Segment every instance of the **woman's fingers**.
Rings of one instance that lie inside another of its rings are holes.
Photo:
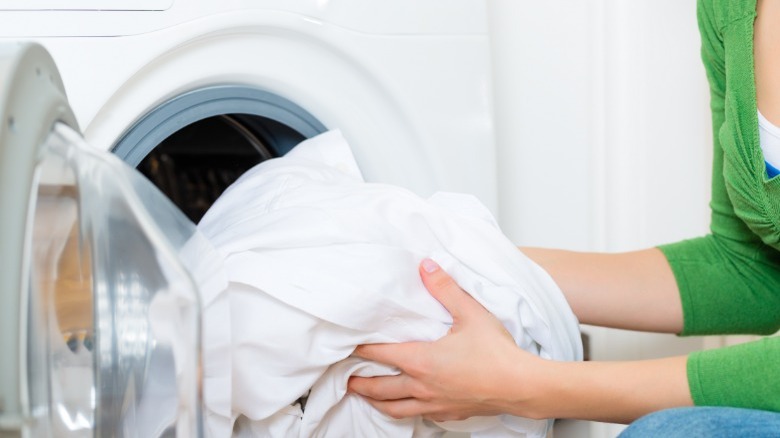
[[[387,401],[383,400],[377,400],[370,398],[364,399],[369,402],[373,407],[391,417],[397,419],[406,418],[421,415],[425,415],[430,411],[431,406],[417,399],[409,398],[398,400]]]
[[[403,399],[418,396],[417,392],[414,390],[415,382],[407,374],[400,374],[391,376],[365,377],[352,376],[349,380],[348,387],[349,391],[378,401]]]
[[[398,400],[377,400],[365,398],[373,407],[391,417],[397,419],[419,416],[431,421],[447,421],[464,420],[470,416],[455,412],[449,412],[445,409],[442,409],[439,405],[421,401],[419,399],[409,398]],[[495,415],[491,412],[486,415]]]

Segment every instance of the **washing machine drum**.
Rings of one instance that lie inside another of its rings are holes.
[[[70,111],[54,63],[46,51],[36,44],[0,44],[0,108],[2,115],[0,133],[0,365],[0,436],[113,436],[118,437],[201,436],[200,322],[197,286],[179,255],[197,233],[193,224],[139,174],[108,153],[84,145]]]

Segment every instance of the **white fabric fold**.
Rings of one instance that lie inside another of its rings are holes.
[[[400,187],[364,182],[349,147],[339,131],[331,131],[300,144],[288,155],[259,164],[234,183],[211,208],[198,226],[223,257],[229,285],[223,293],[230,304],[229,332],[231,337],[232,412],[239,420],[234,432],[238,436],[365,436],[388,437],[437,436],[444,430],[471,430],[474,437],[544,437],[551,422],[505,416],[473,418],[462,422],[431,423],[420,419],[395,420],[382,415],[359,397],[345,394],[349,375],[383,375],[397,373],[395,369],[349,356],[357,344],[437,339],[446,333],[452,321],[445,309],[424,289],[416,267],[424,257],[433,257],[464,289],[501,320],[521,348],[549,359],[581,360],[582,352],[577,322],[559,289],[545,271],[529,260],[503,236],[489,211],[473,196],[441,193],[426,200]],[[310,391],[304,411],[294,403]]]
[[[179,257],[191,273],[200,293],[200,303],[202,311],[202,337],[203,366],[202,373],[203,385],[205,434],[209,437],[229,436],[233,424],[231,391],[232,367],[231,363],[232,341],[230,330],[230,305],[227,280],[222,258],[202,233],[195,233],[186,243],[179,253]],[[168,314],[175,315],[176,311],[172,309]]]

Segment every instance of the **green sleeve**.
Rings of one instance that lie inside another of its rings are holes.
[[[683,335],[730,334],[772,334],[780,329],[780,272],[778,261],[780,253],[762,245],[737,242],[713,234],[705,237],[685,241],[661,247],[674,273],[679,289],[683,307],[684,323]]]
[[[727,406],[780,411],[780,378],[778,378],[780,363],[780,338],[774,337],[730,347],[693,353],[688,359],[687,366],[690,390],[694,403],[699,406]]]
[[[710,236],[661,247],[675,275],[682,299],[684,316],[684,334],[773,333],[780,328],[780,251],[766,243],[780,239],[780,230],[770,233],[770,229],[757,224],[758,220],[747,221],[770,235],[764,239],[746,224],[745,218],[751,217],[747,204],[764,204],[763,198],[768,196],[762,185],[765,169],[760,152],[758,164],[753,162],[752,151],[757,148],[757,129],[752,52],[752,25],[755,14],[755,1],[699,0],[698,17],[702,43],[701,54],[710,87],[713,137],[713,161]],[[727,42],[734,48],[726,53]],[[736,209],[732,199],[739,200]],[[780,204],[780,192],[776,201]]]
[[[710,86],[714,145],[710,235],[660,247],[670,264],[680,291],[684,317],[683,335],[742,333],[772,334],[780,328],[780,215],[780,179],[767,180],[758,142],[752,51],[752,31],[756,1],[698,0],[698,16],[702,42],[702,57]],[[739,346],[693,353],[688,360],[688,379],[692,397],[697,405],[735,406],[780,411],[780,338],[770,338]]]

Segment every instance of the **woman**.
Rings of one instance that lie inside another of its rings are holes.
[[[702,42],[702,56],[710,85],[714,141],[711,235],[657,248],[621,254],[592,254],[530,248],[522,249],[557,281],[582,324],[689,335],[740,333],[772,334],[780,328],[780,178],[770,178],[780,163],[766,162],[774,139],[759,137],[759,109],[765,130],[780,125],[780,1],[699,0],[698,16]],[[780,423],[780,338],[768,338],[737,346],[662,359],[631,362],[553,363],[518,350],[498,322],[455,284],[432,260],[422,263],[420,273],[427,288],[452,313],[454,324],[450,334],[435,342],[359,346],[356,355],[399,367],[400,376],[351,379],[350,390],[367,398],[377,408],[394,417],[421,415],[436,421],[502,413],[538,418],[573,418],[630,423],[643,416],[625,431],[624,436],[779,436]]]

